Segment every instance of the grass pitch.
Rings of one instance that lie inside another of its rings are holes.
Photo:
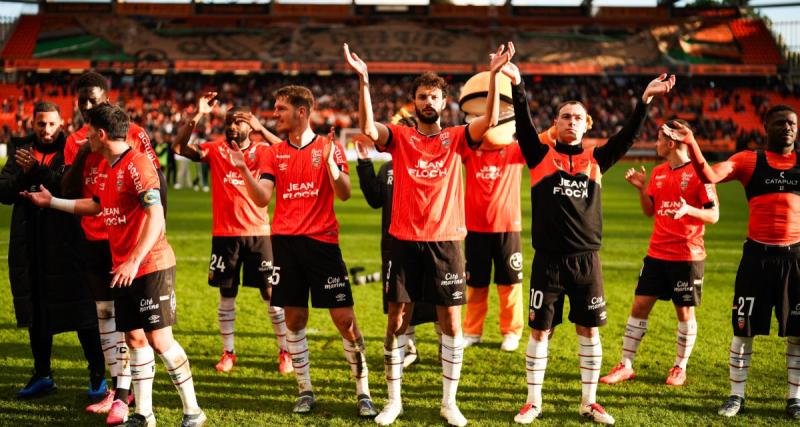
[[[216,316],[218,292],[205,283],[210,249],[211,211],[210,194],[185,190],[169,192],[168,238],[178,257],[177,276],[178,320],[174,333],[190,357],[199,402],[213,426],[273,426],[296,425],[344,426],[373,424],[355,417],[355,390],[337,333],[325,311],[312,310],[308,327],[312,377],[319,402],[310,417],[290,414],[297,391],[294,377],[277,374],[277,348],[265,306],[254,289],[242,289],[237,301],[236,348],[240,361],[231,374],[218,374],[213,367],[222,351]],[[718,186],[721,203],[720,223],[707,228],[706,241],[708,255],[702,305],[698,310],[699,335],[688,369],[688,384],[680,389],[663,385],[674,358],[677,320],[670,302],[659,302],[651,315],[649,330],[636,358],[636,380],[615,386],[600,385],[597,398],[621,425],[776,425],[790,422],[783,414],[786,390],[785,341],[774,336],[756,338],[747,389],[747,412],[729,421],[717,416],[716,409],[728,394],[728,347],[731,339],[730,312],[734,278],[746,232],[747,208],[741,184],[731,183]],[[33,368],[26,329],[16,329],[7,271],[8,229],[11,209],[0,206],[0,305],[5,308],[0,315],[0,425],[103,425],[104,417],[84,413],[88,377],[85,363],[74,332],[55,336],[53,354],[54,377],[59,389],[55,395],[28,401],[15,400],[16,391],[26,383]],[[618,164],[603,178],[604,242],[602,253],[609,324],[601,330],[604,350],[603,375],[619,361],[622,337],[642,259],[646,252],[653,221],[641,214],[636,191],[622,177],[630,163]],[[518,351],[509,355],[498,350],[502,338],[497,327],[497,295],[492,291],[483,344],[466,350],[458,396],[459,406],[472,425],[510,425],[526,397],[524,354],[527,332]],[[556,426],[585,424],[576,412],[581,395],[575,329],[567,322],[558,328],[550,345],[550,357],[544,388],[543,418],[535,424]],[[441,372],[432,325],[421,325],[417,330],[421,362],[406,370],[403,387],[405,412],[396,425],[443,425],[437,411],[441,394]],[[335,206],[341,226],[341,247],[348,266],[365,266],[367,272],[380,271],[380,213],[369,208],[361,195],[353,166],[353,199]],[[386,398],[382,359],[382,339],[386,321],[381,309],[380,285],[353,286],[357,318],[367,344],[372,396],[380,409]],[[154,388],[154,409],[160,425],[179,425],[181,414],[179,398],[159,360]],[[527,172],[523,176],[523,236],[526,305],[531,259],[529,186]]]

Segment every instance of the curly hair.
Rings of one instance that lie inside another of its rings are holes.
[[[412,99],[416,97],[416,93],[419,87],[439,88],[442,92],[442,98],[446,98],[447,94],[447,83],[444,79],[433,72],[425,72],[417,77],[412,83],[411,94]]]

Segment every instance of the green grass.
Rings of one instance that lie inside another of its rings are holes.
[[[210,242],[211,212],[209,194],[184,190],[170,192],[168,238],[178,256],[177,285],[179,323],[175,328],[176,336],[190,356],[199,401],[214,425],[371,425],[355,417],[354,387],[342,353],[341,342],[325,311],[313,310],[308,327],[312,377],[319,403],[313,415],[302,417],[289,414],[297,391],[294,376],[282,377],[276,371],[277,349],[265,308],[254,289],[243,289],[238,300],[236,347],[240,363],[230,375],[217,374],[213,367],[221,351],[216,316],[218,292],[205,284]],[[600,385],[599,400],[621,425],[771,425],[788,423],[783,414],[786,384],[784,341],[774,336],[757,338],[747,393],[748,413],[729,421],[716,416],[716,409],[728,393],[727,351],[731,336],[730,317],[732,285],[746,229],[747,209],[741,185],[734,183],[720,186],[721,220],[707,231],[708,258],[702,307],[698,309],[699,337],[688,369],[689,383],[683,388],[669,388],[662,384],[674,358],[676,319],[670,303],[659,302],[651,316],[650,328],[637,356],[637,380],[617,386]],[[2,260],[0,303],[5,308],[0,315],[0,425],[103,425],[103,417],[84,414],[87,374],[75,333],[58,334],[54,342],[53,365],[59,393],[36,401],[16,401],[15,393],[28,379],[32,366],[26,331],[15,327],[6,263],[10,209],[3,206],[0,210],[0,256]],[[604,245],[602,253],[609,321],[602,330],[605,374],[620,358],[621,337],[652,225],[640,212],[636,192],[621,178],[628,164],[619,164],[604,177]],[[496,293],[492,290],[484,344],[466,351],[459,392],[460,408],[473,425],[509,425],[526,396],[524,345],[514,354],[500,353]],[[544,387],[544,417],[537,425],[575,425],[583,423],[577,413],[580,391],[576,336],[570,324],[558,328],[550,346],[550,359]],[[441,394],[441,371],[436,359],[435,335],[430,324],[418,328],[421,362],[405,372],[404,391],[405,414],[396,425],[442,425],[437,408]],[[380,213],[369,208],[358,190],[357,177],[353,174],[353,199],[335,206],[341,225],[341,246],[348,266],[364,265],[368,272],[379,270]],[[386,399],[382,360],[382,340],[385,323],[378,284],[354,287],[357,317],[367,343],[372,395],[380,408]],[[162,364],[158,363],[153,402],[159,422],[175,425],[180,419],[180,402]],[[531,270],[529,177],[525,172],[523,196],[525,275]]]

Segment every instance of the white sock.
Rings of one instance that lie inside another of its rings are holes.
[[[788,399],[800,398],[800,337],[787,337],[786,356],[788,383]]]
[[[582,384],[582,404],[585,405],[596,403],[596,394],[602,361],[602,348],[599,335],[596,335],[590,338],[578,335],[579,347],[580,368]]]
[[[113,301],[95,301],[96,307],[100,339],[100,343],[106,365],[111,376],[116,378],[120,372],[120,365],[117,361],[117,352],[118,342],[120,339],[125,340],[121,333],[116,331],[115,315]]]
[[[526,351],[526,373],[528,388],[528,393],[526,403],[531,403],[538,408],[542,409],[542,388],[548,360],[548,350],[549,340],[538,341],[532,336],[530,336]]]
[[[629,316],[623,338],[622,363],[624,363],[626,367],[631,368],[637,351],[640,344],[647,331],[648,321],[647,319],[641,319]]]
[[[442,336],[441,352],[443,376],[443,392],[442,405],[445,406],[455,405],[456,399],[456,395],[463,361],[464,345],[463,336],[460,330],[455,336],[451,336],[444,334]]]
[[[130,359],[131,373],[136,404],[135,413],[146,416],[153,413],[152,406],[152,390],[153,380],[155,373],[154,353],[152,347],[146,345],[145,347],[137,348],[130,348]]]
[[[399,336],[394,336],[390,348],[384,347],[384,361],[385,373],[387,384],[387,392],[389,402],[401,402],[401,390],[403,371],[403,361],[405,354],[406,342],[406,337],[404,334]]]
[[[268,312],[279,347],[281,351],[287,351],[286,340],[287,329],[286,326],[284,309],[280,307],[275,307],[270,305],[270,301],[265,301],[268,307]]]
[[[437,349],[438,347],[438,358],[440,362],[441,360],[441,354],[442,346],[441,348],[443,332],[440,324],[437,320],[434,323],[434,329],[437,335],[438,344]]]
[[[235,351],[234,346],[234,329],[236,314],[235,298],[231,298],[220,296],[218,308],[218,318],[224,351],[232,353]]]
[[[119,333],[121,336],[121,340],[117,342],[116,357],[117,365],[119,368],[119,372],[117,376],[116,389],[131,390],[131,380],[132,382],[130,359],[130,351],[124,339],[124,333]]]
[[[302,329],[295,332],[287,329],[287,334],[286,338],[288,350],[291,355],[294,370],[300,393],[313,391],[310,375],[310,357],[306,337],[306,330]]]
[[[358,398],[363,395],[370,396],[368,381],[368,368],[366,360],[366,354],[363,337],[359,337],[356,341],[352,342],[342,337],[343,348],[346,359],[350,366],[351,372],[356,384],[356,394]]]
[[[166,367],[172,381],[178,391],[182,401],[184,414],[196,414],[200,412],[195,393],[190,365],[188,358],[184,350],[176,340],[171,347],[165,352],[159,355]]]
[[[734,336],[731,343],[730,352],[729,366],[731,391],[731,395],[744,397],[745,387],[752,354],[752,349],[753,337],[742,337]]]
[[[696,319],[691,319],[687,321],[678,323],[677,340],[677,355],[675,361],[675,366],[679,366],[681,369],[685,370],[690,356],[697,338],[697,323]]]
[[[415,343],[416,345],[415,332],[415,326],[413,325],[409,325],[406,330],[405,335],[407,340],[407,344],[409,349],[414,349],[416,348]]]

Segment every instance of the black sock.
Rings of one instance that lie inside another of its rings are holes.
[[[128,389],[116,388],[114,398],[114,400],[120,400],[126,403],[127,405],[129,396],[129,391]]]
[[[115,389],[117,388],[117,377],[113,377],[112,380],[112,388]]]
[[[104,372],[91,372],[90,375],[90,381],[91,387],[94,391],[95,390],[99,388],[104,378]]]

